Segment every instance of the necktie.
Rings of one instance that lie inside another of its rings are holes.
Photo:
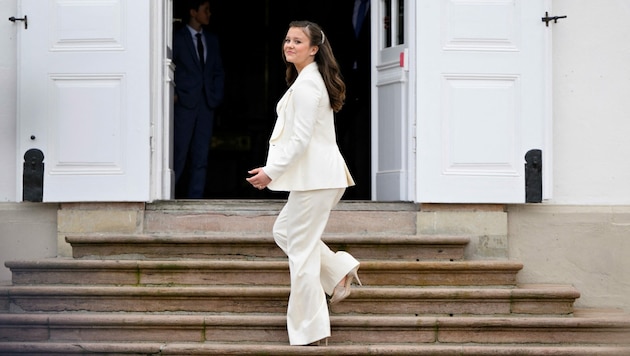
[[[200,63],[203,68],[204,65],[204,49],[201,32],[196,34],[197,40],[197,49]]]
[[[358,11],[357,16],[355,27],[355,35],[358,37],[363,23],[365,18],[368,0],[361,0],[360,3]]]

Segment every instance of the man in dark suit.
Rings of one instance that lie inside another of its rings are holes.
[[[224,75],[217,36],[205,29],[211,16],[209,0],[187,0],[187,9],[184,14],[186,25],[173,34],[173,61],[175,65],[174,143],[174,163],[176,186],[188,187],[183,194],[184,198],[199,199],[204,197],[209,152],[213,130],[215,110],[223,100],[224,90]],[[182,177],[187,177],[189,182],[182,182]]]
[[[337,116],[338,139],[341,152],[346,158],[351,172],[355,178],[357,185],[347,190],[344,199],[371,199],[371,193],[371,66],[370,0],[347,0],[339,3],[340,9],[339,15],[343,17],[332,24],[335,37],[331,40],[344,45],[336,47],[336,53],[347,88],[346,103]]]

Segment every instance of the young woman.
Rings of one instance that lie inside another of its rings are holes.
[[[331,211],[339,201],[347,187],[355,185],[337,145],[334,123],[334,112],[341,110],[345,97],[345,85],[331,47],[323,31],[317,24],[307,21],[297,21],[290,24],[282,49],[283,58],[287,66],[286,82],[290,86],[276,106],[277,120],[270,139],[266,165],[249,171],[250,177],[246,180],[256,188],[290,192],[289,196],[273,227],[273,234],[276,244],[288,255],[291,281],[291,288],[287,313],[287,329],[291,345],[308,345],[330,337],[330,322],[326,294],[331,296],[330,303],[337,303],[348,296],[354,278],[360,284],[357,274],[359,262],[346,251],[333,252],[321,239]]]

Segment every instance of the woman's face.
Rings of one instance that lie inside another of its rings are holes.
[[[294,27],[290,27],[284,41],[284,54],[287,62],[294,64],[297,70],[299,71],[307,65],[314,61],[314,56],[319,47],[310,45],[310,40],[303,30],[302,28]]]

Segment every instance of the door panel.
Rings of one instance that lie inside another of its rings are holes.
[[[19,29],[19,140],[18,160],[29,148],[39,148],[44,154],[44,178],[43,201],[48,202],[79,201],[145,201],[149,200],[150,174],[150,43],[149,28],[150,2],[146,0],[125,1],[121,0],[81,1],[58,0],[20,0],[21,13],[28,16],[28,29]]]
[[[416,44],[418,49],[417,142],[418,161],[417,172],[417,200],[421,202],[484,203],[525,203],[524,156],[530,149],[541,149],[545,155],[550,155],[549,134],[549,115],[545,110],[549,96],[545,76],[549,63],[546,51],[546,28],[540,19],[545,10],[545,0],[494,0],[490,1],[450,0],[430,0],[419,2],[417,12],[419,30]],[[549,175],[548,162],[543,158],[543,173]]]
[[[372,167],[376,167],[374,174],[374,195],[377,201],[406,201],[413,200],[413,170],[415,157],[411,151],[413,139],[413,117],[410,113],[409,97],[410,93],[410,74],[405,64],[408,45],[404,42],[412,35],[407,29],[414,20],[408,16],[411,2],[402,0],[381,0],[370,2],[373,7],[372,22],[373,33],[377,34],[373,40],[373,62],[377,64],[373,70],[375,86],[373,97],[373,133]]]
[[[390,201],[407,200],[407,187],[408,175],[407,164],[409,158],[405,152],[408,142],[406,135],[408,131],[405,119],[407,115],[406,105],[407,91],[407,81],[402,70],[399,66],[379,66],[379,71],[377,87],[378,95],[378,128],[377,133],[380,144],[378,151],[378,170],[376,174],[376,201]]]

